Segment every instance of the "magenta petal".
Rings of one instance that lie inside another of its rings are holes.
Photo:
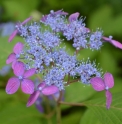
[[[39,96],[40,94],[40,92],[38,91],[34,91],[30,96],[29,98],[26,106],[28,107],[35,103],[35,102]]]
[[[103,80],[101,79],[103,78],[97,77],[93,77],[95,78],[91,78],[90,81],[91,84],[93,88],[97,91],[101,91],[105,89],[105,85]]]
[[[61,15],[68,15],[68,13],[61,10],[57,10],[59,11],[54,12],[57,16],[58,14]]]
[[[69,17],[69,22],[71,22],[77,20],[78,16],[79,18],[79,13],[78,12],[71,14]]]
[[[24,73],[24,78],[27,78],[35,74],[36,70],[37,69],[34,68],[30,69]]]
[[[34,91],[34,85],[33,81],[32,81],[28,79],[24,79],[21,83],[21,88],[24,93],[28,94],[32,94]]]
[[[105,73],[104,78],[105,86],[109,88],[112,88],[114,85],[114,79],[112,74],[110,73]]]
[[[41,91],[46,85],[44,81],[42,82],[37,86],[38,90],[40,90]]]
[[[46,16],[42,16],[41,21],[44,22],[45,22],[48,16],[49,15],[44,15]]]
[[[11,94],[15,93],[18,89],[20,85],[20,82],[18,78],[14,77],[13,77],[9,79],[7,84],[6,87],[6,92],[7,94]]]
[[[21,23],[23,25],[30,21],[32,18],[33,17],[30,17],[28,18]]]
[[[116,47],[122,49],[122,44],[119,42],[115,40],[110,39],[112,38],[102,37],[102,39],[109,42],[115,46]]]
[[[43,90],[42,88],[42,93],[45,95],[51,95],[59,91],[59,89],[55,86],[49,86],[45,87]]]
[[[91,32],[90,31],[90,29],[89,28],[85,28],[87,33]]]
[[[8,57],[6,61],[6,64],[9,64],[15,60],[16,60],[16,56],[15,53],[11,53]]]
[[[35,105],[39,112],[43,113],[44,111],[42,104],[43,100],[40,96],[37,100],[36,99]]]
[[[14,71],[14,67],[17,61],[18,60],[16,60],[12,62],[12,68]]]
[[[106,108],[109,109],[112,101],[112,96],[111,92],[107,90],[106,93]]]
[[[19,30],[15,30],[10,36],[8,42],[11,42],[16,35],[17,35],[18,31]]]
[[[17,76],[23,76],[25,68],[24,63],[23,63],[19,61],[17,62],[16,62],[13,69],[14,69],[14,74]]]
[[[13,53],[19,54],[20,54],[20,53],[22,50],[24,46],[21,42],[18,42],[14,47],[13,51],[15,52]]]

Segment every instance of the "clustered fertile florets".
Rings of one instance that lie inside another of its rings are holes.
[[[12,63],[12,68],[14,71],[14,73],[17,77],[10,78],[5,91],[9,94],[15,93],[19,87],[21,82],[22,88],[21,86],[23,92],[32,94],[27,105],[28,106],[34,103],[37,97],[41,93],[45,95],[50,95],[60,91],[64,90],[66,85],[68,85],[72,82],[69,77],[77,78],[77,81],[80,81],[85,84],[90,84],[93,77],[97,77],[101,78],[101,70],[96,66],[95,62],[92,63],[89,59],[85,62],[86,61],[79,61],[77,58],[78,52],[83,49],[88,48],[92,50],[99,50],[103,44],[103,40],[111,43],[118,48],[122,49],[122,45],[118,41],[112,40],[112,36],[108,38],[103,36],[103,31],[98,29],[94,32],[91,32],[89,28],[87,28],[82,17],[78,19],[79,15],[79,12],[70,15],[67,20],[67,13],[60,10],[55,12],[50,10],[50,14],[43,16],[38,23],[36,22],[32,22],[29,24],[25,24],[33,18],[28,18],[23,22],[16,25],[16,29],[10,37],[9,42],[18,34],[24,39],[25,43],[18,42],[14,47],[13,52],[9,56],[6,62],[7,64]],[[41,74],[41,80],[44,82],[37,86],[36,90],[34,91],[33,81],[26,79],[34,74]],[[75,49],[74,55],[71,55],[66,52],[66,48],[61,48],[60,45],[67,40],[68,42],[73,41],[72,45]],[[97,85],[96,81],[92,81],[92,84],[96,83],[95,85]],[[94,87],[97,89],[97,86]],[[106,90],[108,89],[103,88]]]

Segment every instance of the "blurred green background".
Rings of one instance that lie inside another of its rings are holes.
[[[20,0],[0,0],[0,71],[5,64],[6,66],[5,62],[7,57],[12,51],[13,47],[16,41],[21,41],[22,39],[18,37],[14,39],[12,43],[8,43],[8,37],[14,29],[15,24],[19,21],[23,21],[30,16],[33,16],[34,20],[39,20],[43,14],[48,14],[52,10],[56,11],[62,9],[70,14],[77,12],[79,12],[81,16],[86,17],[85,22],[87,27],[94,31],[99,27],[104,31],[104,36],[112,35],[114,40],[115,39],[122,43],[122,0]],[[91,60],[96,60],[96,63],[100,63],[99,65],[103,70],[103,72],[111,72],[114,76],[115,82],[115,86],[110,90],[113,95],[113,106],[118,105],[118,109],[114,110],[114,106],[109,112],[105,109],[105,107],[103,111],[99,108],[90,107],[86,105],[88,107],[70,107],[62,105],[62,123],[65,124],[71,123],[72,124],[122,124],[121,116],[122,112],[121,107],[122,109],[122,101],[121,97],[122,91],[122,50],[116,48],[108,43],[104,43],[104,46],[98,51],[82,50],[80,58],[89,58],[90,56]],[[26,123],[33,124],[55,124],[55,116],[50,119],[45,119],[42,114],[38,112],[34,105],[30,108],[26,108],[26,103],[29,96],[22,93],[20,90],[16,93],[12,95],[7,95],[5,92],[5,87],[8,80],[13,74],[11,69],[8,74],[0,75],[0,124],[28,124]],[[105,93],[103,92],[98,93],[93,90],[90,86],[85,86],[82,84],[77,83],[70,86],[66,88],[65,97],[65,101],[70,102],[82,102],[86,101],[91,100],[103,99],[104,103],[100,102],[105,105]],[[70,48],[72,53],[71,44],[66,43],[68,50]],[[114,98],[118,98],[118,101],[114,100]],[[111,120],[115,117],[118,119]]]

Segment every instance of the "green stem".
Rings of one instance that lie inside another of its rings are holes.
[[[73,106],[86,106],[82,103],[70,103],[62,101],[58,102],[61,104]]]
[[[80,79],[77,79],[70,81],[64,85],[66,86],[72,83],[78,82]]]
[[[60,101],[62,98],[62,91],[60,91],[60,95],[57,101],[56,111],[57,115],[57,124],[61,124],[61,114]]]
[[[57,124],[61,124],[61,112],[60,105],[61,104],[57,103],[56,110],[57,120]]]

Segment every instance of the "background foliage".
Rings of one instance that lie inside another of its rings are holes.
[[[3,27],[1,27],[3,24],[7,24],[8,22],[12,22],[16,23],[16,22],[25,20],[29,15],[33,16],[35,20],[39,20],[42,15],[49,13],[50,10],[57,10],[62,9],[70,14],[76,12],[80,12],[81,16],[86,17],[85,21],[87,26],[92,30],[94,30],[99,27],[104,31],[104,35],[107,36],[112,35],[114,38],[122,43],[122,0],[78,0],[61,0],[60,2],[57,0],[20,0],[4,0],[0,0],[0,34],[1,34],[0,39],[0,69],[7,64],[5,62],[7,57],[12,51],[13,45],[14,47],[15,42],[23,40],[19,37],[15,38],[12,43],[8,43],[8,34],[10,33],[10,29],[8,26],[6,36],[2,36]],[[104,72],[109,72],[113,74],[115,79],[115,86],[111,91],[113,95],[113,101],[110,110],[106,110],[105,105],[105,92],[96,92],[89,86],[85,86],[79,83],[73,84],[66,88],[65,95],[65,101],[70,102],[83,102],[86,107],[74,107],[62,105],[62,123],[65,124],[69,123],[76,124],[122,124],[122,117],[121,119],[122,111],[122,50],[116,48],[108,43],[104,43],[104,45],[100,51],[96,51],[84,50],[81,52],[80,59],[89,57],[99,63]],[[45,119],[42,114],[38,112],[34,105],[30,108],[26,108],[26,103],[29,96],[24,94],[20,91],[13,95],[7,95],[5,92],[5,87],[8,79],[14,74],[10,71],[6,76],[0,76],[0,124],[11,124],[15,123],[20,124],[39,124],[43,123],[44,124],[49,123],[47,124],[55,123],[55,116],[51,118]],[[68,42],[67,47],[72,52],[71,46]]]

